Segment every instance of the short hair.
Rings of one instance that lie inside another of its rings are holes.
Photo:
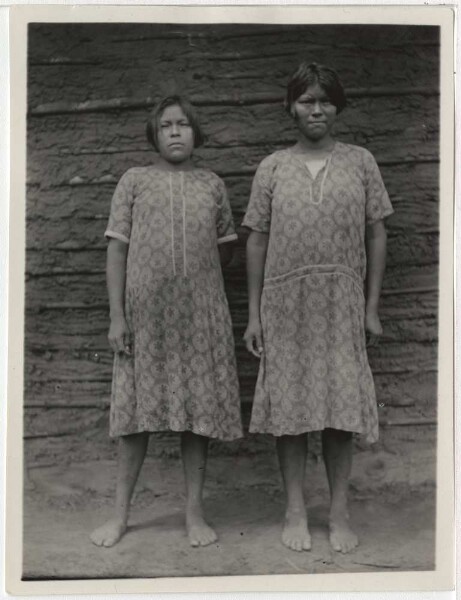
[[[175,106],[179,106],[187,118],[192,128],[194,136],[194,149],[200,146],[205,142],[205,137],[200,126],[196,112],[193,106],[186,98],[179,95],[171,95],[163,98],[156,104],[149,117],[146,127],[146,136],[149,143],[158,151],[158,136],[159,124],[162,114],[168,107]]]
[[[291,106],[301,95],[305,93],[308,87],[317,84],[324,89],[330,101],[337,109],[338,114],[346,107],[347,102],[344,89],[337,74],[333,69],[317,63],[309,63],[303,61],[287,83],[287,92],[285,104],[285,108],[290,115],[291,113]]]

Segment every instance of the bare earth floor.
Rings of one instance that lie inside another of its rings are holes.
[[[189,548],[184,530],[183,507],[184,501],[181,462],[176,458],[147,458],[137,487],[127,534],[116,547],[103,549],[91,545],[88,534],[110,515],[115,479],[115,461],[101,460],[67,465],[31,468],[26,487],[24,509],[24,555],[23,578],[28,579],[62,579],[218,575],[230,575],[425,570],[434,569],[434,521],[435,489],[430,477],[433,465],[429,455],[419,454],[411,472],[404,472],[409,463],[402,464],[401,457],[383,452],[379,454],[364,454],[355,461],[351,490],[351,517],[361,541],[360,548],[347,556],[330,550],[327,534],[328,498],[322,461],[309,461],[306,494],[313,544],[311,552],[297,553],[284,548],[280,542],[280,523],[283,512],[283,497],[275,458],[267,454],[240,457],[220,456],[210,458],[206,485],[206,509],[208,518],[219,534],[219,541],[208,548]]]

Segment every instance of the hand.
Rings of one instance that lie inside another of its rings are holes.
[[[123,317],[116,317],[111,320],[108,336],[109,343],[114,353],[124,353],[127,355],[131,355],[132,349],[132,343],[131,334],[127,324],[126,319]]]
[[[379,342],[380,337],[382,336],[383,330],[377,311],[378,310],[372,309],[366,309],[365,320],[365,328],[367,335],[367,346],[370,347],[376,346]]]
[[[248,351],[258,358],[262,356],[263,349],[262,330],[260,320],[254,319],[249,321],[247,328],[243,337]]]

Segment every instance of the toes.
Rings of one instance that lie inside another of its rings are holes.
[[[209,543],[213,543],[217,541],[218,537],[216,533],[213,531],[210,536]]]
[[[334,551],[339,552],[343,551],[342,550],[341,544],[332,536],[330,536],[330,543]]]
[[[282,539],[283,546],[284,544],[288,549],[292,549],[291,545],[289,541],[283,538]]]
[[[126,530],[126,526],[122,523],[116,522],[110,522],[104,526],[94,531],[90,534],[90,539],[95,546],[104,547],[110,547],[114,545],[121,539],[124,534]]]
[[[204,545],[208,545],[213,543],[217,541],[218,537],[215,532],[211,530],[208,534],[205,541]]]
[[[311,543],[310,538],[292,538],[288,535],[282,535],[282,542],[285,546],[291,550],[295,551],[300,552],[311,549]]]
[[[100,547],[104,545],[105,539],[104,532],[99,531],[95,531],[90,535],[90,539],[94,545],[98,546]]]
[[[342,549],[340,545],[339,544],[336,544],[332,545],[334,551],[338,552],[342,552]]]
[[[197,547],[201,545],[200,535],[199,534],[196,530],[192,529],[188,532],[188,533],[190,545],[193,547]]]
[[[305,539],[303,543],[303,550],[307,551],[311,549],[311,540],[309,539]]]
[[[119,539],[118,535],[117,537],[109,537],[104,540],[102,544],[105,547],[111,547],[116,544]]]
[[[217,534],[211,529],[209,531],[205,530],[201,531],[191,530],[189,534],[190,545],[194,547],[206,546],[216,541],[218,538]]]
[[[97,537],[95,535],[91,535],[90,538],[91,542],[95,545],[97,546],[101,546],[102,544],[102,540],[101,540]]]
[[[351,551],[358,546],[358,538],[352,537],[349,539],[337,539],[335,535],[330,535],[330,541],[331,545],[334,551],[343,553],[343,554],[347,553]]]
[[[204,535],[200,538],[200,546],[204,547],[210,544],[212,540],[212,539],[210,536]]]

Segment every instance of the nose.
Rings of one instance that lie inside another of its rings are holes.
[[[322,107],[319,101],[317,99],[316,101],[313,105],[312,110],[312,114],[315,115],[319,115],[323,114]]]
[[[179,132],[179,127],[177,124],[173,123],[170,132],[172,137],[175,137],[179,135],[180,131]]]

